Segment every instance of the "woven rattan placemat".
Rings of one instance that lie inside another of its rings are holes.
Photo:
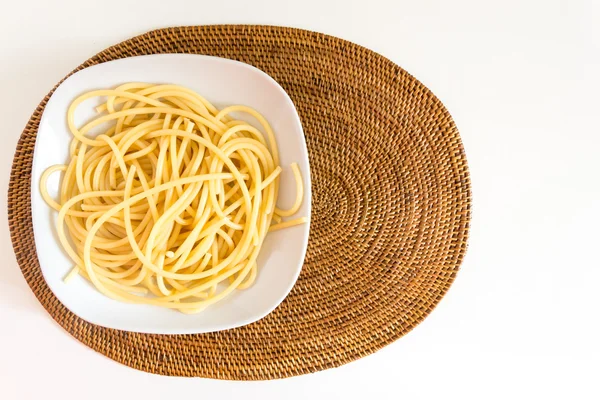
[[[51,316],[74,337],[95,350],[125,365],[158,374],[248,380],[280,378],[336,367],[376,351],[407,333],[430,313],[452,284],[465,253],[470,216],[470,179],[460,136],[447,110],[429,90],[401,68],[372,51],[340,39],[308,31],[277,27],[239,25],[186,27],[155,30],[106,49],[79,66],[76,70],[111,60],[143,54],[170,53],[206,54],[238,60],[255,66],[272,76],[287,91],[299,111],[309,150],[313,192],[312,219],[308,251],[300,278],[289,296],[274,312],[256,323],[229,331],[195,335],[155,335],[131,333],[95,326],[75,316],[58,301],[44,281],[36,255],[31,218],[30,184],[33,153],[40,116],[51,93],[42,100],[22,133],[13,162],[8,198],[11,236],[18,262],[30,287]]]

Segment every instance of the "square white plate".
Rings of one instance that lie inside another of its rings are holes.
[[[67,110],[71,102],[82,93],[96,89],[111,88],[126,82],[172,83],[188,87],[196,91],[220,108],[234,104],[242,104],[254,108],[264,116],[272,126],[278,143],[283,171],[280,181],[279,206],[285,208],[292,204],[295,194],[295,181],[289,166],[293,161],[298,163],[302,173],[305,187],[303,203],[298,215],[310,218],[311,194],[308,154],[299,116],[289,96],[271,77],[252,66],[231,60],[199,55],[169,54],[134,57],[108,62],[87,68],[73,75],[60,85],[49,100],[41,119],[35,147],[32,176],[32,211],[36,248],[44,277],[52,291],[67,308],[86,321],[102,326],[134,332],[169,334],[201,333],[228,329],[254,322],[271,312],[287,295],[296,281],[302,267],[308,241],[309,223],[268,234],[258,259],[258,277],[250,289],[236,291],[225,299],[197,314],[188,315],[172,310],[146,305],[125,304],[106,297],[80,276],[65,284],[62,279],[74,265],[62,249],[56,237],[56,214],[42,199],[39,188],[41,173],[50,166],[68,161],[68,146],[72,138],[66,123]],[[98,102],[87,101],[80,106],[75,115],[75,122],[79,126],[93,115],[93,108]],[[53,174],[48,184],[50,194],[56,195],[59,183],[59,174]]]

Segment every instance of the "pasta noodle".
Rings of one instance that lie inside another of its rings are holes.
[[[92,91],[77,98],[68,109],[67,122],[74,137],[70,147],[70,161],[65,165],[55,165],[44,171],[40,182],[42,196],[49,206],[58,211],[57,230],[60,243],[75,265],[65,279],[65,283],[78,274],[87,279],[104,295],[124,302],[148,304],[175,309],[185,313],[195,313],[222,299],[237,289],[246,289],[255,282],[258,267],[256,261],[267,232],[306,223],[306,217],[283,221],[299,211],[303,196],[302,178],[297,163],[291,166],[296,182],[296,198],[291,208],[286,211],[276,207],[281,169],[275,138],[270,126],[261,114],[246,106],[232,106],[219,110],[194,91],[181,86],[128,83],[114,89]],[[80,127],[75,126],[74,110],[83,102],[94,97],[106,97],[106,102],[97,108],[98,116]],[[47,191],[48,176],[58,171],[63,174],[57,201]],[[249,114],[258,121],[262,130],[231,116],[233,112]]]

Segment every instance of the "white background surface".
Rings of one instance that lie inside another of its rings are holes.
[[[13,153],[19,136],[35,106],[60,78],[86,59],[110,45],[150,29],[180,24],[259,23],[295,26],[339,36],[378,51],[416,76],[444,102],[454,117],[463,138],[472,175],[474,207],[469,251],[454,285],[435,311],[409,335],[375,354],[336,369],[290,379],[267,382],[236,382],[159,377],[133,370],[101,356],[68,336],[47,314],[30,291],[15,262],[6,222],[0,232],[0,397],[4,399],[105,399],[260,398],[264,399],[353,398],[457,399],[554,398],[599,399],[600,345],[600,259],[598,255],[600,215],[600,95],[600,3],[596,1],[376,1],[260,1],[190,2],[146,0],[138,6],[123,0],[95,2],[35,0],[4,3],[0,15],[0,119],[1,123],[0,180],[6,194]],[[0,196],[1,217],[6,221],[6,195]]]

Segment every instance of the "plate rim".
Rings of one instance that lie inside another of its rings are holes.
[[[71,309],[64,300],[59,291],[55,290],[55,285],[51,284],[47,278],[47,268],[43,267],[39,254],[37,241],[36,226],[34,215],[34,190],[39,191],[39,178],[34,180],[34,173],[38,159],[36,156],[40,142],[36,136],[32,160],[30,187],[31,191],[29,198],[32,210],[32,219],[33,239],[41,272],[51,292],[55,295],[62,305],[79,318],[89,323],[106,328],[135,333],[172,335],[187,334],[199,334],[217,332],[236,328],[250,324],[263,319],[275,310],[288,296],[297,282],[303,267],[306,256],[310,231],[312,208],[312,181],[310,171],[310,161],[306,139],[300,116],[297,109],[290,96],[276,80],[268,74],[253,65],[227,58],[202,54],[178,53],[165,53],[161,54],[149,54],[132,56],[103,62],[75,71],[57,85],[48,99],[41,114],[37,131],[37,136],[43,131],[42,127],[49,117],[48,109],[57,98],[57,94],[64,85],[82,75],[109,65],[126,63],[132,59],[182,58],[197,59],[207,59],[244,68],[253,72],[265,79],[282,94],[284,98],[293,111],[292,115],[303,145],[300,154],[306,164],[306,171],[302,170],[304,189],[304,196],[303,203],[306,202],[306,222],[301,244],[301,256],[289,285],[284,288],[279,299],[264,310],[249,317],[230,324],[214,324],[214,327],[209,329],[187,328],[167,329],[169,330],[151,328],[147,329],[132,328],[121,326],[112,326],[102,321],[96,321]],[[91,285],[90,290],[97,290]],[[277,132],[274,133],[277,138]]]

